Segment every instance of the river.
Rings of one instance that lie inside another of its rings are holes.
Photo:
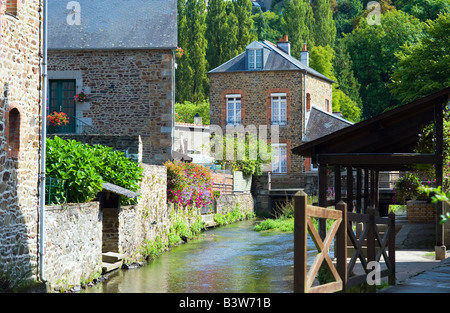
[[[160,257],[137,269],[131,270],[121,270],[111,274],[107,280],[94,286],[83,290],[84,293],[219,293],[280,293],[293,292],[293,233],[267,232],[257,232],[253,230],[256,220],[250,220],[204,231],[198,239],[176,247],[164,253]],[[311,263],[316,253],[314,245],[310,239],[308,244]]]

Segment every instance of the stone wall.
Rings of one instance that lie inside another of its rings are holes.
[[[106,136],[141,136],[143,147],[143,163],[159,165],[171,158],[173,121],[173,100],[174,64],[173,55],[170,50],[104,50],[86,51],[49,51],[49,79],[76,79],[77,92],[84,90],[89,94],[85,103],[76,103],[77,117],[89,124]]]
[[[38,1],[17,1],[18,7],[13,10],[6,8],[7,0],[1,0],[0,45],[0,272],[6,267],[13,271],[14,275],[20,276],[31,269],[35,275],[37,270],[38,218],[39,201],[38,196],[40,141],[40,90],[41,86],[40,73],[40,6],[42,2]]]
[[[163,166],[155,166],[143,164],[144,170],[144,177],[141,183],[140,193],[141,197],[137,205],[125,206],[121,207],[119,215],[119,251],[126,254],[131,259],[135,259],[139,258],[139,250],[145,239],[154,240],[157,236],[168,232],[170,225],[170,216],[169,218],[170,209],[167,203],[167,169]]]
[[[45,278],[50,289],[59,288],[68,288],[69,286],[80,285],[81,280],[86,280],[101,272],[102,234],[102,218],[98,202],[80,204],[71,204],[51,206],[46,206],[46,226],[45,249]]]

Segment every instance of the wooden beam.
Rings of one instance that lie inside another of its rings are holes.
[[[405,153],[337,153],[333,154],[322,154],[318,156],[318,162],[333,165],[361,166],[365,167],[378,166],[401,165],[428,164],[436,164],[439,159],[435,154]]]
[[[327,201],[327,178],[328,180],[327,173],[327,164],[320,163],[318,168],[319,174],[319,183],[318,181],[319,186],[318,205],[321,207],[326,207]],[[326,235],[326,223],[323,219],[319,219],[319,231],[320,237],[321,237],[323,241]]]

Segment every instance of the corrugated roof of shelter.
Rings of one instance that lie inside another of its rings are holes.
[[[127,189],[110,183],[103,183],[103,190],[101,191],[107,191],[112,192],[116,194],[130,198],[136,198],[140,196],[140,194],[138,193],[136,193]]]
[[[79,50],[102,49],[173,49],[177,47],[177,0],[82,0],[74,1],[48,0],[48,50]]]
[[[311,109],[307,125],[305,130],[304,141],[312,141],[316,139],[327,135],[354,124],[351,122],[334,114],[329,113],[312,106]]]
[[[247,70],[246,68],[245,57],[246,53],[245,51],[214,69],[208,72],[209,73],[242,72],[245,71],[266,71],[289,70],[300,70],[333,83],[336,82],[302,63],[298,60],[287,53],[280,49],[274,44],[266,40],[257,42],[270,51],[269,55],[263,69],[261,70]],[[250,45],[255,44],[254,40]]]

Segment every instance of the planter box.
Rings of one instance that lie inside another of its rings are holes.
[[[416,223],[431,224],[436,222],[436,205],[426,201],[416,200],[407,201],[407,217],[409,223]]]

